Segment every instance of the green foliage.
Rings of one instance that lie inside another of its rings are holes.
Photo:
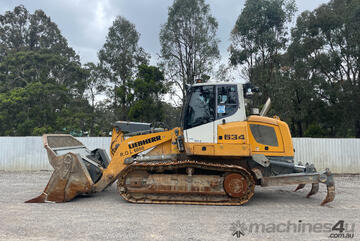
[[[296,26],[292,31],[292,35],[293,41],[288,50],[290,58],[293,60],[292,65],[297,74],[297,79],[301,78],[305,81],[310,82],[310,87],[313,91],[313,98],[322,104],[316,106],[318,115],[315,120],[324,126],[326,135],[334,137],[339,136],[353,136],[360,137],[360,129],[357,124],[360,119],[360,113],[356,110],[360,101],[360,44],[359,40],[360,34],[360,30],[358,27],[360,23],[360,1],[356,0],[343,1],[339,0],[333,0],[326,4],[322,5],[311,12],[307,11],[303,13],[298,17]]]
[[[311,124],[306,130],[304,133],[304,136],[307,137],[320,138],[326,135],[326,134],[322,128],[317,124]]]
[[[182,111],[182,107],[175,107],[168,103],[163,102],[162,105],[164,112],[165,113],[163,122],[164,122],[166,127],[171,128],[179,127],[182,126],[181,119]]]
[[[89,73],[82,67],[74,50],[67,45],[67,41],[61,34],[55,23],[51,22],[42,10],[38,10],[31,14],[21,5],[1,16],[0,17],[0,135],[38,135],[48,132],[68,132],[73,129],[88,130],[91,124],[88,120],[91,116],[92,112],[87,101],[84,97]]]
[[[287,35],[287,25],[290,21],[296,10],[295,4],[294,0],[265,0],[261,1],[255,0],[246,0],[244,8],[239,16],[231,33],[232,43],[230,47],[230,60],[233,66],[242,65],[243,71],[250,82],[261,88],[263,93],[262,98],[256,100],[256,104],[263,103],[268,96],[270,96],[272,82],[275,77],[275,71],[279,65],[281,52],[286,49]]]
[[[32,15],[22,4],[14,8],[14,11],[7,11],[4,15],[0,15],[0,58],[6,55],[9,50],[18,51],[26,49],[29,50],[48,49],[65,58],[69,61],[79,61],[79,56],[76,55],[74,50],[68,46],[66,39],[62,35],[56,24],[52,22],[50,18],[41,10],[36,10]]]
[[[293,136],[326,137],[360,137],[360,112],[356,111],[360,102],[360,50],[359,42],[360,32],[358,27],[360,23],[360,0],[354,0],[344,1],[334,0],[322,5],[313,11],[304,11],[298,18],[295,26],[291,32],[291,43],[287,47],[286,25],[293,13],[294,7],[293,3],[279,0],[272,0],[260,1],[248,0],[243,11],[240,15],[232,33],[231,61],[234,65],[243,64],[245,72],[251,82],[260,87],[262,97],[255,99],[257,105],[264,102],[265,98],[271,97],[273,102],[272,113],[276,114],[289,123]],[[254,12],[260,13],[252,17]]]
[[[28,84],[34,82],[48,82],[56,83],[67,86],[70,89],[77,95],[82,95],[85,89],[85,84],[84,79],[86,74],[79,63],[75,62],[70,62],[64,57],[58,55],[51,50],[43,49],[38,50],[31,50],[13,51],[15,50],[8,51],[7,55],[3,57],[2,61],[0,63],[0,90],[5,91],[18,87],[24,87]]]
[[[51,84],[43,84],[39,82],[35,82],[28,85],[24,88],[18,87],[0,95],[0,116],[4,117],[1,122],[1,135],[31,135],[35,127],[38,131],[40,127],[48,126],[56,120],[55,112],[60,106],[56,105],[57,101],[57,97],[62,98],[66,98],[64,89],[56,88],[56,86]],[[48,99],[52,97],[56,97],[53,99]],[[50,103],[55,104],[53,107]]]
[[[132,23],[121,17],[117,17],[109,30],[105,44],[99,52],[100,64],[88,63],[81,67],[79,57],[72,48],[68,46],[66,39],[62,36],[59,29],[41,9],[31,13],[21,5],[12,11],[7,11],[4,15],[0,15],[0,135],[40,135],[51,132],[62,133],[69,133],[77,136],[86,135],[96,135],[107,136],[111,128],[111,123],[116,120],[130,120],[151,122],[158,125],[165,120],[174,122],[173,107],[162,102],[161,98],[168,90],[163,73],[156,67],[146,65],[149,57],[142,48],[138,46],[139,34]],[[165,115],[165,109],[171,114]],[[98,97],[104,99],[99,102]]]
[[[129,110],[129,119],[132,120],[137,121],[154,123],[154,124],[163,122],[165,113],[164,114],[163,104],[161,101],[161,96],[167,92],[167,87],[165,83],[164,76],[163,74],[157,67],[144,65],[139,65],[137,77],[130,85],[133,93],[132,94],[133,101]]]
[[[216,19],[210,14],[210,8],[208,4],[205,4],[204,0],[175,0],[173,4],[169,9],[167,22],[162,26],[160,34],[161,53],[162,65],[175,89],[182,91],[182,95],[178,96],[184,103],[185,95],[185,84],[194,84],[195,78],[211,72],[215,60],[219,58],[218,43],[219,42],[216,38],[216,33],[218,26]]]
[[[138,64],[146,64],[148,61],[148,54],[140,47],[138,45],[140,34],[136,31],[135,25],[119,15],[115,20],[110,28],[104,45],[101,49],[98,54],[100,62],[101,74],[110,84],[107,90],[107,94],[109,98],[109,102],[112,102],[112,109],[115,116],[114,116],[113,120],[118,119],[127,119],[127,114],[129,109],[130,97],[130,92],[129,81],[134,78]]]
[[[91,109],[86,100],[74,98],[69,94],[66,88],[56,84],[35,82],[29,84],[23,88],[19,87],[5,93],[0,94],[0,135],[38,135],[50,132],[63,132],[68,133],[74,130],[89,130],[91,127]]]
[[[39,135],[50,132],[69,133],[76,135],[108,135],[113,121],[124,120],[150,122],[157,126],[174,127],[180,125],[181,107],[176,108],[162,100],[169,92],[184,101],[185,85],[194,83],[195,77],[209,80],[214,62],[219,58],[218,42],[216,38],[217,22],[210,12],[210,7],[202,0],[176,0],[169,9],[167,22],[161,27],[160,37],[161,51],[161,68],[166,71],[167,81],[159,67],[147,66],[149,56],[138,44],[140,36],[134,25],[122,17],[117,17],[110,28],[105,43],[98,53],[100,64],[88,63],[82,66],[74,50],[70,47],[58,28],[41,9],[31,13],[21,5],[0,16],[0,135]],[[278,115],[289,124],[293,136],[322,137],[360,137],[360,113],[357,109],[360,102],[360,0],[332,0],[312,11],[304,11],[298,18],[289,38],[287,29],[296,9],[294,0],[247,0],[236,22],[231,34],[230,59],[232,67],[241,66],[242,72],[252,83],[260,88],[262,94],[252,100],[256,106],[262,105],[267,97],[272,97],[273,107],[269,113]],[[229,67],[222,65],[216,76],[221,80],[230,80]]]

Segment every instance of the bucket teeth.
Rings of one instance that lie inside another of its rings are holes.
[[[304,176],[305,175],[316,177],[317,180],[313,179],[310,183],[312,184],[310,192],[308,193],[306,197],[308,198],[315,194],[319,192],[319,187],[320,183],[326,184],[327,188],[327,194],[325,198],[322,202],[321,204],[322,206],[328,203],[333,201],[335,198],[335,185],[334,178],[330,170],[329,169],[325,169],[325,171],[319,173],[317,172],[305,172]],[[295,192],[305,187],[305,183],[300,183],[302,184],[298,184],[298,185],[294,191]],[[310,171],[316,171],[314,168]]]
[[[46,202],[47,194],[43,192],[42,194],[35,198],[31,199],[27,201],[24,202],[26,203],[44,203]]]
[[[327,191],[327,195],[324,200],[323,200],[321,204],[322,206],[330,202],[332,202],[335,198],[335,185],[334,178],[330,170],[328,169],[326,169],[325,173],[327,177],[326,179]]]
[[[304,188],[305,186],[305,184],[299,184],[294,191],[295,192],[299,190]]]
[[[335,187],[334,185],[332,186],[328,186],[327,189],[327,195],[323,201],[322,200],[321,206],[322,206],[328,203],[333,201],[335,197]]]
[[[310,191],[307,195],[306,197],[308,198],[313,195],[317,193],[319,190],[319,183],[312,183],[312,187]]]

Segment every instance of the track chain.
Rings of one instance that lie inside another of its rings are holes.
[[[154,161],[148,162],[134,163],[126,167],[120,174],[118,178],[118,190],[121,196],[126,200],[133,203],[150,203],[173,204],[188,204],[211,205],[241,205],[247,202],[252,197],[254,193],[255,185],[252,175],[248,171],[242,167],[237,165],[216,163],[215,162],[192,160],[176,160],[174,161]],[[236,198],[227,196],[227,201],[195,201],[161,200],[155,200],[147,198],[146,195],[141,199],[137,199],[132,196],[131,193],[127,192],[125,185],[125,181],[128,174],[136,170],[154,171],[161,170],[173,170],[181,168],[186,168],[189,167],[196,168],[219,171],[225,173],[239,173],[246,178],[248,185],[247,191],[245,192],[243,196]]]

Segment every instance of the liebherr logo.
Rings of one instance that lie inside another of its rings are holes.
[[[143,140],[133,143],[129,144],[128,146],[130,149],[142,146],[142,145],[149,144],[154,142],[159,141],[161,140],[161,136],[159,136],[161,135],[154,137]]]

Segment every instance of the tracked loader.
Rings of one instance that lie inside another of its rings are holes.
[[[277,117],[266,117],[270,102],[267,103],[259,114],[246,116],[245,105],[248,90],[238,83],[200,83],[189,87],[183,115],[182,126],[171,130],[152,128],[150,124],[119,121],[114,123],[110,148],[110,159],[103,149],[96,149],[91,151],[71,135],[57,134],[47,134],[43,136],[44,145],[54,171],[45,189],[41,195],[26,202],[34,203],[49,202],[59,203],[69,201],[80,195],[88,195],[102,191],[116,181],[119,194],[127,201],[135,203],[196,204],[211,205],[241,205],[249,201],[254,193],[255,185],[266,186],[298,185],[296,190],[303,188],[307,183],[312,185],[308,197],[318,192],[320,183],[326,184],[327,194],[321,205],[331,202],[335,196],[335,186],[333,176],[328,169],[318,172],[312,164],[303,165],[294,163],[294,150],[288,125]]]

